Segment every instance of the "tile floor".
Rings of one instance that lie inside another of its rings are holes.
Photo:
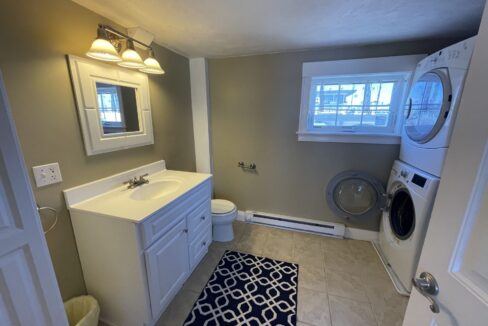
[[[207,255],[195,270],[158,322],[158,326],[182,325],[194,302],[198,297],[220,259],[226,249],[241,251],[299,264],[298,311],[298,326],[392,326],[401,325],[407,303],[407,298],[397,294],[374,249],[369,242],[353,240],[343,240],[283,230],[251,224],[234,222],[235,240],[228,243],[213,243]]]

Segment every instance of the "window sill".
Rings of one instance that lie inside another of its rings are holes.
[[[328,133],[306,132],[297,132],[298,137],[298,141],[320,142],[343,143],[355,143],[378,144],[400,144],[402,138],[398,135],[375,134],[367,133]]]

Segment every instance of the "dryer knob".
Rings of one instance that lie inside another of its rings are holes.
[[[400,176],[404,178],[406,178],[408,175],[408,171],[404,170],[403,169],[400,173]]]

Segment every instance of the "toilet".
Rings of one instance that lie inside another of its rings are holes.
[[[232,241],[234,237],[233,227],[232,223],[237,217],[237,209],[235,204],[230,201],[221,199],[215,199],[211,201],[212,224],[213,228],[213,241],[224,242]]]

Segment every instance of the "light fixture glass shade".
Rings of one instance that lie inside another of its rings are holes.
[[[140,69],[145,67],[145,65],[142,59],[139,54],[135,51],[133,43],[130,39],[127,42],[127,48],[122,54],[122,61],[117,64],[123,67],[136,69]]]
[[[89,57],[100,60],[105,61],[115,62],[119,62],[122,60],[114,46],[109,42],[106,32],[102,28],[98,28],[98,37],[94,40],[90,49],[86,54]]]
[[[149,57],[144,60],[145,67],[139,70],[146,73],[153,74],[159,74],[161,75],[165,73],[165,72],[161,67],[159,63],[154,57],[154,55],[152,49],[150,49],[149,52]]]

